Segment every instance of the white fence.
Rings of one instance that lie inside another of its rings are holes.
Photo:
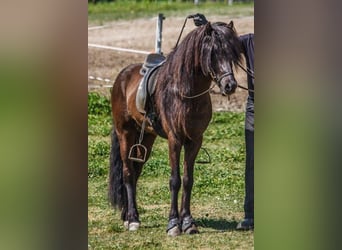
[[[95,88],[108,88],[112,87],[112,85],[108,83],[113,82],[113,80],[105,78],[99,76],[95,76],[89,75],[88,78],[88,89]],[[162,28],[163,20],[165,19],[164,14],[160,13],[157,18],[156,30],[155,47],[155,52],[161,54],[162,52],[161,48],[162,44]],[[100,49],[104,49],[117,51],[130,53],[145,54],[150,54],[151,52],[132,49],[123,48],[104,45],[94,44],[88,44],[88,47]],[[97,84],[89,83],[89,80],[94,81],[98,81],[107,83],[107,84]],[[88,30],[91,30],[103,28],[106,26],[96,26],[94,27],[89,27]]]

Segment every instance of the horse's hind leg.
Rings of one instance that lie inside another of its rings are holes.
[[[121,149],[117,133],[114,127],[111,134],[111,146],[110,157],[109,180],[109,185],[108,196],[110,201],[114,208],[121,209],[122,213],[121,217],[123,221],[126,216],[127,212],[127,196],[125,187],[123,183],[123,164],[121,156]]]
[[[140,225],[139,215],[137,207],[136,198],[136,188],[138,179],[142,171],[143,165],[145,163],[134,162],[128,158],[128,153],[130,149],[135,143],[136,139],[139,135],[138,131],[133,132],[133,130],[123,134],[123,138],[122,138],[125,143],[122,143],[123,147],[121,153],[123,160],[123,176],[124,184],[126,188],[127,196],[127,211],[126,215],[124,219],[124,224],[130,231],[134,231],[138,229]],[[145,135],[144,139],[142,144],[146,146],[147,150],[146,160],[149,158],[152,146],[155,139],[155,135]]]
[[[194,234],[199,232],[192,217],[190,209],[190,205],[191,193],[193,185],[193,181],[194,163],[202,143],[202,138],[200,138],[196,141],[189,141],[185,143],[184,148],[185,152],[184,157],[184,163],[183,184],[183,188],[181,209],[182,231],[188,234]]]
[[[145,133],[142,140],[141,144],[145,146],[147,150],[146,155],[145,162],[143,163],[134,162],[135,166],[136,176],[136,183],[142,171],[143,165],[146,163],[150,156],[152,149],[152,147],[156,138],[156,136],[152,134],[147,134]],[[138,152],[139,157],[143,158],[142,157],[142,156],[145,152],[143,150],[139,149]]]
[[[127,201],[122,211],[122,218],[125,223],[123,224],[131,230],[137,230],[140,224],[139,217],[136,204],[136,180],[137,180],[135,167],[132,161],[128,159],[128,154],[130,147],[134,144],[135,140],[135,134],[137,133],[134,128],[129,130],[121,130],[118,134],[119,139],[120,143],[120,152],[122,160],[123,176],[123,184],[125,188],[127,197]]]

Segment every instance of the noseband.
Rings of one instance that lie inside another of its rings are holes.
[[[210,71],[209,72],[209,73],[211,77],[216,83],[219,87],[221,87],[221,83],[220,83],[223,78],[229,76],[229,75],[233,75],[233,72],[227,72],[223,74],[219,77],[215,76],[217,75],[215,74]],[[183,98],[190,99],[196,98],[203,95],[207,93],[216,86],[215,85],[214,83],[210,88],[206,90],[199,94],[192,96],[188,96],[182,95]]]
[[[233,75],[233,72],[227,72],[223,74],[219,77],[218,77],[213,73],[210,70],[209,73],[211,77],[216,83],[219,87],[221,87],[221,83],[220,83],[224,77],[226,77],[230,75]],[[239,63],[238,65],[245,71],[254,79],[254,72],[249,69],[244,69]],[[238,84],[236,85],[240,88],[254,93],[254,90],[252,90],[240,85],[241,84]]]
[[[221,87],[221,83],[222,79],[228,76],[233,75],[233,72],[227,72],[218,77],[217,76],[217,75],[210,71],[209,72],[209,73],[212,79],[216,82],[219,87]]]

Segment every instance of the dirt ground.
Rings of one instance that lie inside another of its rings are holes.
[[[103,27],[93,27],[88,30],[88,43],[102,45],[145,51],[154,52],[156,27],[156,17],[149,19],[140,19],[128,21],[118,21],[105,24]],[[145,58],[144,54],[131,53],[90,47],[88,47],[88,76],[100,77],[104,79],[111,79],[110,83],[101,81],[88,79],[88,84],[112,84],[120,70],[124,67],[132,63],[143,62]],[[221,110],[230,111],[244,111],[247,92],[239,87],[234,94],[230,96],[230,100],[226,97],[221,96],[217,87],[215,87],[213,93],[211,94],[213,106],[213,110],[217,111]],[[180,18],[166,17],[163,23],[162,38],[162,51],[166,56],[175,45],[185,18]],[[239,35],[247,33],[254,33],[254,16],[233,19],[235,27]],[[247,86],[246,77],[246,73],[239,69],[235,73],[236,80],[243,86]],[[183,32],[182,39],[189,32],[195,28],[192,20],[189,20]],[[228,22],[231,20],[221,16],[206,16],[211,21],[219,21]],[[100,88],[92,89],[88,91],[98,91],[109,96],[109,88]]]

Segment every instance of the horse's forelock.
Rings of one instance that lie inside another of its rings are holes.
[[[219,47],[218,45],[218,50],[216,53],[226,58],[230,61],[231,61],[235,64],[239,62],[241,62],[242,56],[242,50],[240,41],[234,27],[231,27],[225,23],[220,22],[216,22],[212,26],[215,31],[214,33],[216,34],[215,39],[216,39],[214,43],[220,45]]]
[[[210,68],[211,62],[211,58],[212,50],[214,45],[212,36],[205,36],[202,41],[201,45],[200,46],[200,63],[202,71],[205,76],[207,76],[211,70]]]
[[[238,37],[236,32],[234,26],[231,27],[227,24],[222,22],[217,22],[212,24],[208,23],[207,25],[202,27],[202,31],[204,35],[201,44],[201,65],[204,75],[208,75],[212,64],[212,55],[214,54],[220,57],[225,58],[230,61],[234,64],[241,63],[242,58],[242,54],[241,44]]]

